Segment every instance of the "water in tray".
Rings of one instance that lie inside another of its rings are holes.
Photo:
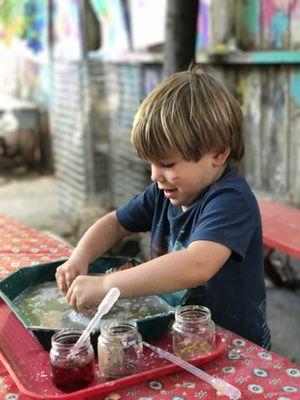
[[[96,312],[96,308],[92,310],[87,314],[78,313],[74,310],[70,309],[66,300],[59,290],[55,281],[52,281],[39,284],[35,286],[27,288],[18,296],[14,300],[14,304],[25,318],[28,324],[32,326],[59,330],[64,328],[83,329],[86,327]],[[138,320],[145,317],[169,312],[174,309],[163,300],[156,296],[145,296],[143,297],[137,297],[130,299],[119,299],[110,311],[103,319],[117,319]]]

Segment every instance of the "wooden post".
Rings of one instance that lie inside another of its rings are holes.
[[[166,25],[166,40],[164,50],[164,76],[168,76],[174,72],[184,70],[188,68],[191,62],[193,62],[195,58],[195,52],[196,32],[198,9],[198,0],[189,0],[188,2],[185,0],[168,0],[167,6]]]

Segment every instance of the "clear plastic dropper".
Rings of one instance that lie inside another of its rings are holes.
[[[225,381],[219,378],[216,378],[199,369],[188,362],[178,357],[173,354],[158,347],[152,345],[146,342],[143,342],[143,346],[144,345],[152,350],[162,357],[175,364],[179,365],[183,369],[184,369],[208,383],[217,391],[217,395],[224,396],[228,396],[232,400],[237,400],[241,398],[241,393],[239,389]]]

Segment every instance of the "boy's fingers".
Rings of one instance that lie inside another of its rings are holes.
[[[77,303],[78,301],[76,293],[76,290],[69,289],[67,295],[67,299],[70,307],[74,309],[75,311],[79,312],[78,304]]]
[[[58,268],[55,275],[59,288],[64,294],[66,294],[71,285],[74,280],[76,276],[73,271],[66,271],[62,269]]]
[[[71,302],[71,298],[73,290],[72,285],[71,286],[67,291],[66,295],[66,299],[70,306]]]
[[[80,296],[80,290],[76,284],[72,284],[68,290],[66,296],[67,301],[70,307],[74,309],[78,312],[84,312],[88,306],[89,308],[92,306],[83,301],[81,294]]]
[[[70,273],[66,273],[65,276],[65,282],[67,290],[66,291],[69,289],[76,276],[74,275],[76,274]]]
[[[77,298],[78,290],[78,289],[75,284],[75,281],[73,281],[73,282],[69,287],[67,291],[66,296],[67,301],[72,308],[77,309],[76,298]]]
[[[59,273],[56,273],[55,275],[58,286],[60,291],[64,294],[66,294],[68,287],[67,289],[67,284],[66,284],[64,275]]]

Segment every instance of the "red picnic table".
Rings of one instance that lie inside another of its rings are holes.
[[[273,282],[278,286],[299,287],[298,279],[290,263],[290,257],[300,260],[300,210],[294,207],[272,199],[260,199],[259,206],[262,219],[265,266],[265,271]],[[272,264],[272,256],[275,251],[285,254],[285,261],[280,263],[281,266],[280,271]]]
[[[251,400],[262,399],[285,400],[300,400],[300,367],[288,360],[264,349],[252,343],[229,331],[220,329],[226,341],[225,350],[214,359],[201,366],[206,372],[227,381],[240,389],[243,399]],[[26,227],[15,221],[0,215],[0,277],[4,277],[9,273],[17,269],[31,265],[44,263],[65,258],[69,255],[72,248],[32,229]],[[170,374],[142,380],[134,385],[124,387],[93,397],[94,399],[117,400],[160,400],[221,399],[226,397],[218,397],[214,389],[204,382],[189,373],[182,371]],[[0,400],[23,400],[31,398],[46,399],[46,396],[33,395],[28,397],[17,386],[4,365],[0,362]]]

